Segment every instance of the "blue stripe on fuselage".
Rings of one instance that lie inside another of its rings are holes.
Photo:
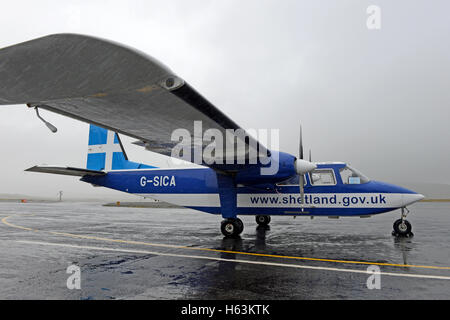
[[[143,170],[116,171],[110,172],[103,176],[86,176],[81,179],[83,181],[121,191],[140,194],[145,193],[157,193],[161,194],[174,193],[197,193],[201,194],[208,193],[218,193],[216,173],[212,169],[206,168],[195,168],[193,169],[179,169],[175,170],[167,169]],[[141,186],[141,180],[144,176],[146,180],[145,186]],[[175,185],[171,185],[172,176],[175,180]]]
[[[109,173],[103,176],[87,176],[82,178],[83,181],[106,187],[131,193],[159,193],[163,194],[170,193],[218,193],[218,188],[216,172],[209,168],[191,168],[187,169],[175,169],[129,170],[120,170]],[[394,185],[376,181],[369,181],[368,183],[360,184],[339,184],[331,186],[305,186],[305,193],[409,193],[411,194],[416,192]],[[176,182],[176,186],[164,186],[160,184],[156,185],[148,183],[143,187],[140,182],[142,177],[146,177],[147,180],[153,180],[156,176],[158,180],[162,177],[174,177]],[[237,192],[247,194],[257,193],[264,194],[274,194],[274,190],[268,190],[257,185],[251,186],[239,187]],[[298,186],[277,186],[278,193],[299,193]]]

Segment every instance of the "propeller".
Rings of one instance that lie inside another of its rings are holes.
[[[309,152],[309,161],[304,160],[303,144],[302,139],[302,128],[300,124],[299,143],[299,156],[295,161],[295,166],[296,172],[299,176],[299,184],[300,192],[302,207],[302,211],[304,211],[304,174],[305,174],[314,170],[318,167],[317,166],[311,162],[311,149]]]

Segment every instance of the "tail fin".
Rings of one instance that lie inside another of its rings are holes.
[[[155,167],[129,161],[118,134],[114,132],[91,124],[89,130],[89,137],[87,161],[87,169],[100,171],[125,170],[149,168],[153,168]]]

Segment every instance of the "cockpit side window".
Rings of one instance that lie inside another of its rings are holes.
[[[343,167],[345,168],[340,169],[340,173],[343,184],[361,184],[366,183],[370,181],[369,178],[368,178],[357,170],[349,166]]]
[[[334,175],[334,171],[331,169],[317,169],[309,173],[309,174],[311,185],[316,186],[336,185],[336,180]]]

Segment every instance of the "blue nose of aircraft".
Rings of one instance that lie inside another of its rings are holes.
[[[380,192],[397,194],[400,198],[398,200],[399,207],[405,207],[421,200],[425,198],[424,195],[415,192],[406,188],[392,184],[376,181],[370,181],[374,183],[373,187],[379,190]]]

